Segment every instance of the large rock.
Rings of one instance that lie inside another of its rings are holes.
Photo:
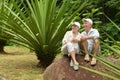
[[[48,67],[46,69],[44,73],[44,77],[43,75],[44,80],[111,80],[107,78],[106,78],[103,76],[101,76],[97,74],[91,72],[81,68],[80,67],[78,71],[74,71],[72,67],[69,66],[69,61],[68,57],[63,56],[63,57],[60,58],[54,62]],[[98,62],[96,66],[92,67],[94,66],[90,66],[90,63],[88,63],[84,62],[84,57],[79,55],[77,57],[78,62],[79,60],[80,65],[84,66],[97,70],[101,71],[106,72],[103,68],[104,67],[100,67],[103,65],[98,64],[101,62]]]

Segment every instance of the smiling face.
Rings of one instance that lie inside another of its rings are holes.
[[[86,31],[89,32],[92,26],[91,23],[90,23],[86,21],[84,21],[83,24]]]
[[[77,25],[73,24],[72,26],[72,30],[73,32],[77,32],[79,29],[79,27]]]

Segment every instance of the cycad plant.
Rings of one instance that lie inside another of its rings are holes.
[[[87,1],[77,0],[76,1],[72,0],[63,0],[61,4],[58,6],[57,4],[56,6],[57,0],[25,0],[27,1],[22,0],[21,2],[18,2],[14,0],[10,0],[7,4],[11,4],[12,8],[10,7],[6,4],[4,4],[4,8],[11,13],[9,14],[8,14],[5,12],[0,13],[0,25],[4,25],[6,27],[0,27],[4,29],[4,32],[12,37],[13,38],[9,40],[11,41],[18,44],[22,45],[31,49],[35,51],[37,57],[40,62],[39,63],[40,65],[45,67],[52,63],[52,62],[56,55],[60,51],[61,41],[63,37],[64,34],[69,27],[71,22],[75,20],[78,13],[81,13],[81,11],[86,5]],[[6,39],[10,36],[2,37],[4,36],[0,36],[2,39]],[[25,4],[26,3],[28,4]]]
[[[4,52],[4,47],[6,44],[7,40],[0,39],[0,52]],[[3,6],[2,2],[3,4],[3,0],[0,0],[0,13],[3,11],[1,11],[3,7]],[[5,33],[4,33],[2,28],[0,28],[0,33],[1,35],[5,35]],[[4,26],[2,25],[0,25],[0,26]]]

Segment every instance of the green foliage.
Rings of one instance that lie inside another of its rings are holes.
[[[104,13],[100,12],[100,9],[98,8],[92,8],[91,11],[88,11],[84,12],[82,16],[87,18],[91,18],[94,22],[95,26],[97,26],[101,24],[102,23],[99,17],[97,17],[103,14]],[[93,26],[94,26],[94,25],[93,24]]]
[[[5,46],[7,41],[8,41],[9,38],[6,40],[2,38],[0,38],[0,52],[4,52],[4,46]],[[4,12],[3,11],[4,3],[6,0],[0,0],[0,13]],[[3,28],[0,28],[0,32],[1,36],[5,37],[9,35],[7,35],[5,34],[3,30]],[[0,24],[1,27],[6,27],[5,26]]]
[[[106,53],[109,55],[113,55],[115,58],[119,58],[120,56],[120,40],[119,42],[120,39],[118,35],[120,33],[120,29],[118,25],[105,15],[106,17],[111,23],[108,23],[101,28],[101,34],[102,32],[101,36],[102,35],[101,39],[102,47],[103,48],[102,51],[103,54]]]
[[[120,1],[118,0],[110,0],[108,1],[104,4],[112,8],[116,8],[116,9],[120,10],[120,5],[119,7]]]
[[[118,35],[120,32],[116,27],[115,29],[115,26],[111,23],[106,23],[108,24],[104,24],[102,27],[102,29],[104,32],[108,32],[106,33],[108,34],[116,40],[118,40],[119,42],[120,38]]]
[[[18,44],[22,45],[31,49],[35,51],[37,56],[40,61],[40,64],[43,66],[48,66],[52,61],[56,55],[56,54],[60,52],[61,41],[66,31],[70,26],[70,23],[76,19],[76,17],[75,17],[77,14],[79,12],[84,8],[87,3],[85,0],[85,2],[78,0],[71,4],[72,0],[63,0],[61,6],[56,6],[57,0],[33,0],[26,0],[27,5],[23,2],[19,3],[15,2],[17,1],[11,0],[10,1],[7,6],[5,3],[4,7],[6,10],[10,12],[8,16],[8,13],[2,12],[0,15],[0,19],[3,21],[0,21],[0,25],[1,24],[6,26],[3,28],[5,33],[10,35],[10,36],[14,37],[11,41]],[[80,4],[80,6],[77,5]],[[1,37],[3,38],[2,35]],[[5,37],[4,39],[6,39]],[[12,6],[9,6],[10,5]],[[74,7],[75,6],[77,7]]]
[[[0,34],[0,38],[8,40],[9,38],[11,42],[13,42],[22,45],[31,49],[35,51],[41,65],[46,67],[47,66],[51,63],[56,55],[56,54],[60,52],[61,41],[65,32],[70,28],[70,24],[72,21],[82,19],[79,17],[89,17],[93,19],[95,25],[93,27],[97,28],[100,31],[101,37],[102,44],[101,42],[102,51],[103,53],[108,54],[112,53],[120,55],[120,44],[119,39],[120,39],[118,35],[120,31],[119,25],[114,22],[118,22],[120,18],[116,17],[120,14],[118,11],[119,9],[116,4],[118,3],[114,3],[114,5],[110,6],[109,4],[111,0],[110,1],[104,0],[89,0],[88,4],[87,1],[81,0],[65,0],[61,1],[53,0],[28,0],[24,1],[24,0],[16,2],[16,0],[8,0],[4,2],[4,5],[0,5],[1,6],[0,11],[0,28],[4,31],[5,35]],[[101,59],[97,58],[101,61],[108,65],[113,66],[111,67],[117,66],[113,64],[111,65]],[[112,79],[117,80],[117,79],[108,75],[104,75]],[[108,15],[108,17],[100,15],[104,13]],[[111,22],[107,24],[103,24],[107,22],[109,21]],[[103,23],[102,27],[101,25],[101,20]],[[114,69],[112,67],[112,73]],[[101,73],[96,72],[96,73],[101,74]],[[116,70],[116,74],[118,70]],[[60,4],[57,3],[60,2]]]
[[[116,8],[115,5],[116,4],[120,3],[118,2],[120,1],[112,0],[108,1],[102,0],[90,0],[90,3],[86,6],[84,11],[82,17],[88,17],[92,19],[94,23],[93,26],[94,28],[98,29],[98,30],[100,33],[100,40],[104,42],[108,45],[111,46],[115,46],[114,43],[116,43],[117,40],[119,43],[120,37],[117,35],[120,34],[120,30],[119,23],[118,24],[119,17],[116,17],[115,19],[115,17],[118,11],[119,14],[119,9]],[[112,51],[114,50],[112,50],[101,43],[101,53],[104,55],[111,55],[112,53],[117,54]],[[113,1],[113,4],[112,5],[108,3],[112,3]],[[107,14],[107,16],[105,15],[103,14]],[[120,47],[117,45],[116,45],[116,46]],[[116,11],[113,10],[115,9]]]

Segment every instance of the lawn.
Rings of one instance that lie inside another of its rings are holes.
[[[10,80],[43,80],[42,75],[43,77],[43,71],[45,71],[41,68],[36,67],[36,66],[38,62],[38,61],[34,52],[30,52],[30,50],[26,48],[18,46],[6,46],[5,45],[4,50],[6,53],[1,53],[0,56],[0,75],[1,75],[9,79]]]

